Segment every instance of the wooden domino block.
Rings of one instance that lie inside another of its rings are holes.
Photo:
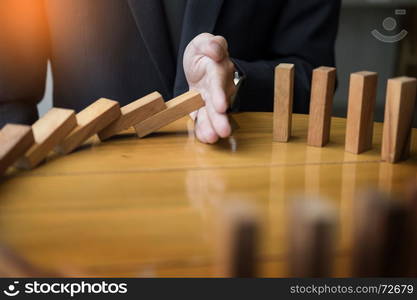
[[[294,87],[294,82],[295,66],[292,64],[279,64],[275,70],[275,85],[274,108],[273,131],[273,141],[278,142],[288,142],[291,134],[293,103]]]
[[[34,138],[31,126],[18,125],[14,124],[6,124],[0,132],[0,176],[22,156],[26,153],[26,152],[34,143]]]
[[[320,199],[307,199],[301,198],[294,201],[290,208],[289,231],[290,247],[289,252],[290,270],[291,276],[298,277],[328,277],[332,275],[336,226],[336,217],[333,209]]]
[[[403,205],[398,201],[379,191],[369,190],[361,193],[355,200],[354,213],[356,218],[353,230],[353,242],[352,275],[356,277],[400,277],[407,273],[407,260],[408,236],[404,234],[407,230],[407,211]]]
[[[311,94],[309,120],[308,139],[307,143],[311,146],[322,147],[326,145],[329,141],[331,124],[331,117],[336,78],[336,69],[331,67],[321,67],[313,71]]]
[[[36,122],[32,125],[33,134],[35,139],[35,143],[26,153],[23,157],[19,159],[16,165],[19,168],[30,169],[35,167],[39,164],[46,158],[50,151],[66,137],[76,125],[75,111],[71,110],[57,108],[53,108]]]
[[[400,77],[388,80],[384,121],[382,143],[382,160],[391,163],[395,163],[408,158],[410,153],[410,148],[412,124],[413,120],[416,97],[417,80],[414,78],[404,77]]]
[[[55,149],[56,152],[63,154],[68,154],[84,143],[88,139],[102,130],[120,117],[121,113],[120,107],[117,101],[101,98],[80,112],[76,116],[77,122],[77,126]]]
[[[204,106],[205,104],[201,96],[198,92],[190,91],[167,102],[166,103],[167,108],[161,112],[156,114],[142,122],[134,126],[137,134],[140,138],[144,137],[169,124]]]
[[[260,223],[257,210],[252,206],[245,203],[236,202],[225,205],[219,215],[216,233],[216,257],[217,275],[223,277],[256,277],[256,263],[257,249],[259,242],[259,233]]]
[[[103,141],[115,135],[120,132],[129,128],[143,121],[159,112],[160,112],[167,108],[162,96],[157,92],[148,95],[121,108],[121,116],[115,121],[98,133],[100,140]]]
[[[359,154],[372,148],[373,129],[374,117],[374,109],[376,101],[377,83],[378,77],[377,73],[365,71],[351,74],[350,81],[349,95],[347,121],[345,150],[355,154]]]

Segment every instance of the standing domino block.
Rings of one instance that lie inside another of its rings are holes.
[[[321,67],[313,71],[311,95],[309,119],[308,139],[307,143],[311,146],[322,147],[326,145],[329,141],[331,122],[331,116],[336,77],[336,69],[331,67]]]
[[[198,92],[193,91],[189,91],[167,102],[166,103],[167,108],[142,122],[134,126],[137,134],[140,138],[144,137],[169,124],[204,106],[205,104],[201,96]]]
[[[76,125],[75,113],[73,110],[56,108],[53,108],[48,112],[43,117],[33,124],[32,129],[35,140],[35,144],[28,150],[24,156],[18,160],[17,167],[26,169],[30,169],[35,167],[45,159],[50,151],[66,137]]]
[[[13,165],[20,157],[24,155],[29,148],[34,144],[34,138],[31,126],[18,125],[14,124],[6,124],[0,132],[0,176],[6,171],[8,167]]]
[[[116,101],[101,98],[76,115],[77,122],[77,126],[55,149],[56,152],[63,154],[68,154],[84,143],[88,139],[102,130],[117,119],[121,114],[119,103]]]
[[[153,93],[148,95],[121,108],[121,116],[115,121],[101,131],[100,131],[98,135],[101,141],[103,141],[115,135],[120,132],[129,128],[143,121],[159,112],[163,111],[167,107],[162,97],[157,91]]]
[[[289,225],[290,249],[289,248],[290,264],[290,270],[291,276],[298,277],[330,277],[332,274],[335,235],[336,229],[336,217],[333,209],[320,199],[307,199],[301,198],[293,202],[291,206]]]
[[[416,100],[416,94],[417,80],[414,78],[404,77],[400,77],[388,80],[386,104],[383,130],[382,145],[382,160],[391,163],[395,163],[407,159],[410,153],[411,132],[414,113],[414,109]]]
[[[295,66],[292,64],[279,64],[275,70],[275,86],[274,107],[273,140],[276,142],[288,142],[291,135],[292,116],[293,106],[294,80]]]
[[[256,264],[257,248],[259,241],[260,220],[256,208],[246,203],[228,203],[219,214],[219,221],[217,224],[216,238],[217,242],[216,246],[217,272],[220,277],[238,277],[243,278],[256,277]]]
[[[359,154],[372,148],[374,107],[376,102],[376,93],[378,76],[377,73],[371,72],[360,72],[351,74],[350,81],[349,97],[345,146],[345,150],[355,154]]]

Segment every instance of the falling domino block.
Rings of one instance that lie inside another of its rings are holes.
[[[46,158],[50,151],[66,137],[76,125],[75,113],[73,110],[56,108],[53,108],[32,125],[33,134],[35,139],[35,144],[28,150],[24,156],[17,161],[16,166],[19,168],[30,169],[35,167],[39,164]]]
[[[399,277],[404,275],[407,271],[407,255],[408,241],[409,237],[404,234],[407,230],[407,212],[404,206],[384,193],[378,191],[370,190],[361,193],[356,199],[354,207],[354,214],[356,218],[353,230],[353,253],[352,266],[353,276],[362,277]]]
[[[102,130],[118,118],[121,114],[119,103],[117,101],[101,98],[80,112],[76,116],[77,122],[77,126],[55,149],[56,152],[63,154],[68,154],[84,143],[88,139]]]
[[[355,154],[359,154],[372,148],[374,109],[376,101],[376,94],[378,77],[377,73],[365,71],[351,74],[350,83],[348,107],[345,150]]]
[[[273,134],[273,140],[276,142],[288,142],[291,135],[292,116],[293,106],[294,82],[294,74],[295,68],[293,64],[279,64],[275,70],[275,86],[274,109]]]
[[[34,138],[31,126],[18,125],[14,124],[6,124],[0,132],[0,176],[6,171],[8,167],[13,165],[20,157],[24,155],[29,148],[34,144]]]
[[[216,236],[217,243],[216,246],[216,263],[218,275],[222,277],[256,277],[256,263],[257,249],[259,242],[260,221],[256,208],[246,203],[237,202],[225,205],[220,213],[217,225]]]
[[[137,134],[140,138],[144,137],[169,124],[204,106],[205,104],[201,96],[198,92],[190,91],[167,102],[166,103],[167,108],[142,122],[134,126]]]
[[[391,163],[395,163],[407,159],[410,153],[410,148],[412,125],[414,114],[414,110],[416,99],[416,94],[417,80],[414,78],[404,77],[400,77],[388,80],[384,121],[382,143],[382,160]]]
[[[309,119],[308,140],[307,142],[309,146],[321,147],[325,146],[329,141],[333,100],[336,78],[336,69],[331,67],[321,67],[313,70],[310,107]]]
[[[124,130],[129,128],[166,109],[166,105],[162,97],[158,92],[153,92],[155,93],[150,94],[121,108],[121,116],[115,121],[101,131],[100,131],[98,135],[101,141],[103,141],[111,137]]]
[[[290,260],[290,270],[291,276],[300,277],[328,277],[332,275],[335,236],[336,228],[336,218],[333,208],[320,199],[307,199],[301,198],[294,201],[290,208],[289,232],[290,244],[289,254]]]

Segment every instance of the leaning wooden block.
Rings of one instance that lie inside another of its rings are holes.
[[[384,121],[382,143],[382,160],[387,162],[394,163],[407,159],[409,157],[410,151],[411,134],[416,98],[417,81],[416,78],[402,77],[401,77],[388,80]]]
[[[273,131],[273,140],[276,142],[288,142],[291,135],[292,116],[293,106],[294,80],[295,66],[292,64],[279,64],[275,70],[275,85],[274,108]]]
[[[140,138],[144,137],[169,124],[204,106],[205,104],[201,96],[198,92],[190,91],[167,102],[166,103],[167,108],[163,111],[156,114],[144,121],[134,126],[137,134]]]
[[[291,276],[298,277],[328,277],[332,275],[335,236],[336,230],[336,217],[333,208],[320,199],[313,198],[309,199],[301,198],[295,200],[290,207],[289,233],[290,245],[289,253],[290,269]]]
[[[100,131],[98,135],[101,141],[103,141],[130,127],[131,127],[162,111],[167,108],[162,96],[157,92],[153,92],[155,93],[150,94],[121,108],[121,116],[115,121],[101,131]]]
[[[88,139],[102,130],[117,119],[118,119],[121,114],[119,103],[117,101],[101,98],[76,115],[77,122],[77,126],[55,149],[56,152],[63,154],[68,154],[84,143]]]
[[[329,141],[331,122],[331,117],[336,78],[336,69],[331,67],[321,67],[313,71],[311,94],[309,120],[308,139],[307,143],[311,146],[322,147],[326,145]]]
[[[260,222],[257,209],[248,203],[236,202],[230,202],[219,210],[216,234],[216,259],[217,275],[221,277],[256,277],[256,259],[259,241]]]
[[[34,143],[34,138],[31,126],[18,125],[14,124],[6,124],[0,132],[0,176],[22,156],[26,153],[26,152]]]
[[[35,140],[35,143],[17,163],[16,166],[20,168],[29,169],[36,167],[39,164],[46,158],[50,151],[66,137],[76,125],[75,111],[71,110],[57,108],[53,108],[48,112],[43,117],[33,124],[32,128]]]
[[[359,154],[372,148],[374,107],[376,102],[377,83],[378,77],[377,73],[371,72],[359,72],[351,74],[350,81],[347,121],[345,150],[355,154]]]

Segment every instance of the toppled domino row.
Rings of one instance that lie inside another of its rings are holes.
[[[19,168],[28,169],[34,168],[42,162],[52,150],[61,154],[68,154],[80,146],[88,139],[96,134],[103,141],[133,126],[138,136],[143,137],[181,118],[205,105],[201,95],[194,91],[189,91],[165,103],[160,93],[155,92],[120,108],[118,101],[101,98],[77,114],[73,110],[57,108],[53,108],[31,126],[8,124],[0,131],[0,176],[9,168],[14,164]]]
[[[416,78],[404,77],[388,79],[382,145],[382,160],[392,163],[407,159],[410,151],[411,132],[416,98],[417,82]],[[372,148],[373,128],[378,75],[373,72],[359,72],[351,74],[348,105],[345,150],[355,154],[359,154]],[[307,142],[309,146],[323,147],[329,142],[334,89],[336,80],[336,69],[329,67],[321,67],[313,71],[310,106],[308,137]],[[275,71],[274,129],[273,140],[277,142],[288,142],[291,135],[291,124],[294,88],[294,64],[279,64]]]

